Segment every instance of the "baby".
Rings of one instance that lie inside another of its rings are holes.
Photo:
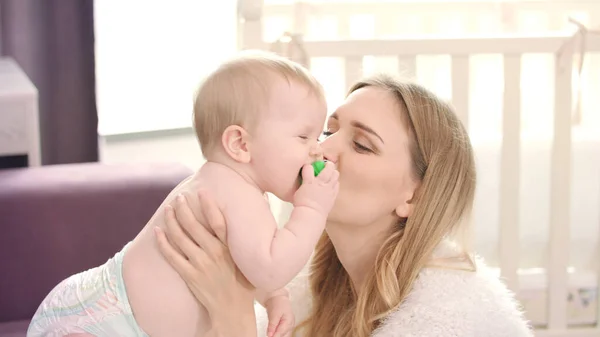
[[[338,173],[330,161],[315,178],[311,164],[323,157],[318,141],[326,118],[326,105],[321,85],[304,68],[284,58],[265,52],[243,52],[210,74],[197,91],[194,106],[194,124],[200,145],[207,162],[192,176],[183,181],[167,197],[159,209],[135,238],[103,265],[69,277],[54,288],[41,304],[30,324],[28,336],[151,336],[186,337],[201,336],[210,329],[210,320],[206,311],[196,300],[176,271],[170,267],[158,250],[153,233],[154,226],[165,228],[164,210],[173,211],[166,205],[176,202],[190,202],[198,219],[202,219],[196,192],[200,189],[207,189],[217,202],[227,221],[227,242],[232,256],[241,271],[257,289],[256,298],[268,309],[270,322],[269,335],[285,336],[293,329],[294,320],[285,286],[306,264],[324,228],[326,219],[338,193]],[[294,209],[287,224],[279,229],[265,197],[268,191],[285,201],[293,203]]]

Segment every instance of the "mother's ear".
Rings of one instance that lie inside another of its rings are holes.
[[[409,186],[405,191],[401,192],[400,204],[396,207],[395,212],[398,217],[403,218],[409,218],[412,214],[414,210],[416,197],[421,185],[421,182],[412,182]]]
[[[406,218],[410,217],[411,214],[413,209],[413,204],[411,203],[411,199],[406,201],[402,202],[395,210],[396,215],[400,218]]]
[[[410,195],[405,196],[407,197],[402,198],[400,205],[397,206],[395,210],[396,215],[400,218],[409,218],[411,215],[413,211],[414,207],[414,192]]]
[[[233,159],[238,162],[243,163],[249,163],[251,158],[249,147],[249,135],[247,131],[242,127],[238,125],[229,125],[224,131],[222,135],[222,144],[227,154]]]

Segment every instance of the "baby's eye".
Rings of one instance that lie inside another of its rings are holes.
[[[308,138],[308,136],[302,135],[298,137],[302,139],[304,140],[307,140]]]

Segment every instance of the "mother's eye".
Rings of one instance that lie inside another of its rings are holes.
[[[360,153],[373,153],[373,150],[363,145],[356,141],[353,141],[353,144],[356,151]]]
[[[322,133],[322,137],[319,137],[322,139],[330,136],[334,133],[333,132],[327,131],[323,131]]]

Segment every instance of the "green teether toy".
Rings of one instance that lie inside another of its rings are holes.
[[[326,162],[327,161],[316,161],[312,163],[314,174],[315,177],[325,168]],[[300,173],[300,183],[302,183],[302,179],[301,172]]]

